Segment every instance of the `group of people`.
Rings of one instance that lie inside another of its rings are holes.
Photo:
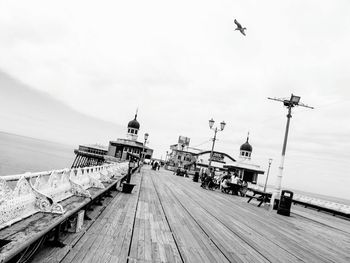
[[[203,170],[202,173],[200,177],[201,179],[201,186],[202,188],[206,188],[210,190],[219,189],[223,192],[228,194],[231,190],[233,194],[240,194],[241,196],[245,196],[247,190],[248,184],[247,182],[239,178],[237,172],[235,171],[232,176],[230,172],[228,172],[220,175],[216,173],[213,169],[209,171],[207,168],[204,172]]]
[[[200,171],[201,187],[210,189],[211,190],[215,189],[220,187],[221,177],[214,169],[206,169]]]
[[[156,161],[152,161],[150,164],[153,170],[159,170],[161,165],[160,164],[160,163]]]
[[[186,168],[178,167],[174,172],[175,175],[179,176],[188,177],[188,173]]]

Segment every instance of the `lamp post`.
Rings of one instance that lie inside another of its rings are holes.
[[[266,192],[266,188],[268,180],[270,169],[271,164],[273,159],[271,158],[269,158],[268,163],[269,164],[267,174],[265,183],[264,188],[264,192]]]
[[[214,130],[214,134],[212,146],[210,156],[208,167],[210,173],[211,167],[211,166],[213,154],[216,139],[217,132],[220,131],[223,131],[225,127],[226,124],[223,120],[220,124],[220,130],[218,128],[218,127],[213,128],[213,126],[215,122],[212,118],[210,121],[209,119],[209,125],[210,129]]]
[[[275,186],[275,190],[272,195],[271,202],[271,208],[272,206],[273,208],[275,199],[279,196],[281,189],[281,185],[284,166],[285,156],[287,144],[288,135],[289,131],[290,120],[292,116],[291,113],[291,109],[296,106],[300,106],[313,109],[313,107],[300,103],[300,96],[296,96],[292,94],[291,95],[290,99],[286,99],[268,98],[269,99],[277,101],[283,102],[284,106],[286,106],[288,111],[287,115],[287,120],[283,144],[281,158],[276,181]]]
[[[149,134],[147,133],[145,133],[144,136],[144,141],[143,145],[142,150],[139,161],[139,166],[138,173],[140,173],[141,167],[143,165],[145,157],[145,148],[146,142],[148,138]],[[141,160],[141,164],[140,166],[140,162]]]
[[[148,139],[149,135],[150,134],[146,133],[144,135],[143,153],[142,158],[142,164],[143,164],[145,157],[145,149],[146,143]]]

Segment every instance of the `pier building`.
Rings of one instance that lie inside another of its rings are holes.
[[[145,143],[137,141],[138,137],[140,128],[140,124],[137,119],[137,114],[136,112],[134,119],[130,121],[127,126],[127,130],[126,139],[118,138],[117,140],[109,142],[108,152],[107,155],[115,158],[120,161],[128,160],[128,153],[133,155],[140,156],[141,160],[147,159],[151,159],[153,154],[153,149],[152,149],[143,144]]]
[[[236,159],[224,152],[214,151],[212,158],[211,166],[217,170],[224,171],[236,172],[241,179],[251,183],[256,184],[257,180],[259,174],[264,174],[264,170],[261,170],[260,165],[256,164],[251,160],[253,148],[249,142],[249,133],[246,140],[240,147],[239,152],[239,157]],[[174,170],[178,167],[186,168],[193,173],[197,169],[203,168],[204,169],[208,169],[211,151],[209,150],[204,150],[192,147],[182,141],[180,135],[178,143],[170,146],[170,150],[171,150],[167,164],[167,168],[170,170]]]
[[[198,168],[208,168],[210,156],[211,151],[197,148],[189,146],[189,138],[180,136],[177,144],[170,145],[170,150],[171,150],[167,164],[169,170],[174,170],[178,167],[182,167],[187,168],[190,172],[194,172]],[[214,151],[213,153],[211,166],[219,170],[226,170],[223,166],[225,164],[233,164],[236,160],[229,155],[223,152]]]
[[[171,151],[169,155],[168,163],[169,167],[181,167],[186,166],[193,163],[197,161],[196,155],[204,150],[188,146],[184,146],[183,144],[178,143],[170,146]]]
[[[74,152],[76,155],[71,168],[76,168],[81,167],[92,166],[101,165],[103,164],[105,160],[105,156],[107,153],[108,149],[106,146],[95,144],[91,144],[86,145],[79,145],[78,149],[75,149]]]
[[[249,133],[246,140],[246,142],[241,145],[239,151],[239,156],[238,160],[231,164],[225,164],[224,167],[225,168],[230,171],[237,171],[238,175],[241,179],[251,183],[256,184],[257,183],[257,179],[259,174],[264,174],[264,173],[263,169],[262,171],[259,165],[254,163],[251,158],[253,148],[249,142]]]
[[[153,149],[148,147],[142,142],[137,141],[140,128],[140,124],[137,119],[137,114],[136,112],[134,119],[128,122],[126,138],[119,138],[115,141],[110,141],[108,147],[106,146],[96,144],[90,145],[79,145],[79,148],[74,150],[76,156],[71,168],[75,168],[99,165],[103,164],[105,162],[111,163],[114,162],[122,162],[129,159],[130,156],[137,156],[142,160],[151,160],[153,153]]]

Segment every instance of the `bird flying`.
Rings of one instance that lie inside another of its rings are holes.
[[[236,23],[237,28],[234,30],[239,30],[245,37],[245,33],[244,30],[246,30],[245,26],[244,29],[239,22],[235,19],[234,20],[235,25]]]

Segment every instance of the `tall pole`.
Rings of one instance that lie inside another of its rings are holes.
[[[213,140],[210,156],[208,167],[209,171],[211,170],[211,166],[213,155],[214,148],[216,139],[217,132],[219,131],[217,127],[215,127],[215,130],[213,127],[215,121],[212,119],[210,120],[209,121],[209,128],[213,130],[214,130],[214,135]],[[226,124],[223,120],[220,124],[220,131],[223,131]]]
[[[214,130],[214,134],[212,146],[210,156],[208,167],[208,168],[210,172],[212,160],[214,147],[215,146],[216,136],[218,129],[217,131],[217,126]]]
[[[291,113],[291,106],[288,107],[287,121],[286,126],[284,139],[281,157],[280,166],[279,166],[277,178],[275,186],[276,189],[275,189],[277,193],[279,193],[281,189],[282,176],[283,174],[284,164],[286,151],[288,136],[289,132],[290,120],[292,116]]]
[[[143,150],[142,159],[142,166],[145,158],[145,147],[147,138],[146,140],[145,138],[143,145],[143,147],[142,152]]]
[[[280,163],[280,165],[278,169],[278,172],[275,184],[275,188],[273,193],[272,196],[271,201],[270,203],[272,208],[273,208],[275,201],[276,198],[279,197],[281,189],[282,178],[283,174],[285,157],[287,144],[288,135],[289,131],[290,122],[291,116],[292,118],[291,111],[292,105],[289,105],[288,108],[287,120],[284,138]]]
[[[270,170],[271,162],[272,164],[272,159],[269,159],[269,164],[266,178],[264,188],[264,192],[266,192],[266,188],[268,180]]]
[[[140,165],[138,166],[140,166],[138,172],[140,172],[141,168],[143,165],[145,157],[145,148],[146,142],[148,138],[149,134],[147,133],[145,133],[144,136],[144,142],[142,146],[142,150],[139,161],[140,163],[140,159],[142,163],[141,163],[141,167]]]
[[[295,106],[300,106],[312,109],[314,108],[302,103],[300,103],[300,96],[296,96],[292,94],[291,95],[290,99],[289,99],[267,98],[269,99],[277,101],[283,102],[284,106],[286,106],[288,110],[286,127],[285,130],[284,140],[282,150],[281,158],[275,185],[275,187],[270,204],[272,210],[275,202],[275,199],[280,196],[282,178],[284,166],[285,157],[287,144],[289,129],[291,116],[291,109]]]

